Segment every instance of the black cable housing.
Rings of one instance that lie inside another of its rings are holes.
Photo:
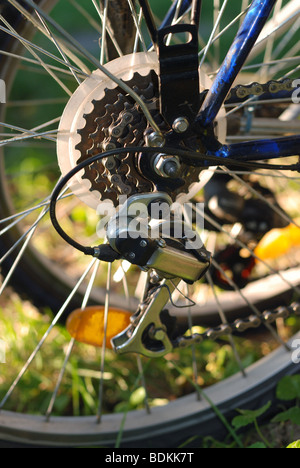
[[[199,152],[181,148],[161,147],[151,147],[140,146],[136,147],[118,148],[94,155],[79,164],[73,168],[64,176],[59,180],[54,189],[51,196],[49,210],[51,222],[58,233],[64,240],[72,246],[86,255],[95,256],[106,261],[112,261],[120,257],[118,253],[113,250],[108,244],[104,244],[94,247],[82,245],[68,235],[62,228],[56,216],[56,206],[60,193],[70,180],[74,176],[81,170],[97,161],[110,156],[115,156],[119,154],[132,152],[137,153],[151,153],[149,154],[161,153],[179,156],[182,160],[197,163],[202,162],[201,166],[204,170],[211,166],[239,166],[253,170],[258,169],[293,170],[299,171],[300,164],[286,165],[276,165],[264,163],[247,162],[234,159],[224,158],[203,154]]]

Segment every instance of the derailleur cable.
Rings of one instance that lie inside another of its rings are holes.
[[[210,166],[238,166],[252,170],[259,169],[270,169],[296,171],[300,171],[300,163],[288,165],[260,163],[241,161],[235,159],[225,158],[200,153],[196,151],[169,147],[158,147],[138,146],[136,147],[116,148],[92,156],[71,169],[68,173],[59,180],[54,189],[51,196],[49,210],[51,222],[58,233],[64,240],[72,246],[86,255],[97,257],[102,260],[110,262],[120,258],[119,254],[112,249],[108,244],[104,244],[94,247],[82,245],[68,235],[61,226],[56,215],[56,206],[61,192],[71,179],[74,176],[83,169],[97,161],[101,160],[110,156],[115,156],[119,154],[131,152],[139,153],[141,152],[153,154],[158,152],[173,155],[175,154],[187,161],[203,162],[203,169],[208,169],[210,161]]]

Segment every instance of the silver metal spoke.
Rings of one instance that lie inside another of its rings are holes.
[[[42,212],[36,221],[28,230],[27,232],[22,235],[8,251],[4,254],[0,260],[0,265],[15,249],[25,238],[25,241],[23,245],[10,268],[9,272],[7,273],[3,282],[0,288],[0,295],[2,294],[8,283],[17,266],[23,255],[38,225],[41,220],[46,214],[47,210],[44,208]]]
[[[145,53],[147,50],[147,48],[143,35],[139,19],[136,13],[135,8],[131,0],[127,0],[134,22],[136,28],[136,32],[138,36],[141,43],[142,47]]]
[[[206,275],[207,280],[213,293],[213,294],[222,324],[228,324],[228,321],[226,317],[226,314],[223,309],[217,293],[215,285],[213,283],[211,276],[209,272],[207,272]],[[246,377],[246,372],[243,365],[235,344],[232,334],[230,334],[228,338],[234,354],[235,359],[243,376]]]
[[[206,58],[207,54],[208,51],[211,45],[220,22],[224,13],[225,8],[228,2],[228,0],[224,0],[215,23],[213,29],[206,46],[203,52],[203,54],[200,61],[200,67],[202,66]]]
[[[24,8],[15,0],[9,0],[9,2],[13,4],[15,8],[19,10],[38,30],[52,42],[53,42],[60,53],[64,57],[67,55],[84,71],[89,74],[89,71],[83,63],[71,52],[69,48],[66,47],[65,43],[54,36],[50,31],[48,27],[45,22],[41,24],[36,20],[32,14],[31,14]],[[74,77],[74,70],[71,64],[68,59],[63,63],[70,69]],[[35,9],[35,12],[41,21],[41,16],[37,9]]]
[[[30,46],[31,48],[36,50],[63,65],[68,66],[63,60],[51,53],[39,46],[24,38],[18,34],[17,33],[13,33],[10,29],[0,25],[0,30],[4,31],[4,32],[18,40],[22,43],[23,42]],[[90,76],[90,74],[89,70],[85,71],[80,69],[72,64],[72,69],[78,72],[79,73],[85,73],[86,76]],[[40,63],[39,59],[36,63]],[[47,63],[48,68],[50,68],[48,65]]]
[[[147,106],[141,97],[121,80],[111,73],[90,53],[83,47],[81,46],[75,38],[73,38],[39,7],[35,3],[30,0],[24,0],[27,4],[34,8],[45,18],[47,22],[53,25],[63,36],[77,47],[79,47],[80,50],[85,57],[90,60],[90,62],[98,68],[109,78],[113,80],[116,84],[133,98],[140,106],[145,116],[155,131],[159,136],[161,132],[159,127],[153,118]]]
[[[22,136],[14,137],[4,140],[0,140],[0,146],[5,146],[18,141],[23,141],[29,139],[35,139],[35,138],[39,139],[44,138],[51,141],[56,142],[56,138],[52,136],[53,134],[57,133],[57,130],[50,130],[45,132],[37,133],[33,133],[29,135],[27,135],[23,134]]]
[[[45,29],[47,32],[47,33],[56,47],[63,59],[68,65],[73,76],[79,85],[80,85],[81,81],[78,76],[70,65],[71,65],[67,57],[58,43],[56,39],[53,35],[43,19],[37,11],[36,13]]]
[[[104,65],[105,61],[106,38],[107,24],[107,18],[108,0],[104,0],[104,4],[102,20],[102,33],[101,42],[100,57],[100,61],[101,65]],[[96,10],[99,15],[99,8],[95,1],[96,0],[92,0],[93,5],[95,6]]]
[[[106,342],[107,332],[107,328],[109,308],[110,302],[111,280],[111,263],[108,263],[108,270],[107,275],[106,290],[104,308],[104,316],[103,321],[104,325],[103,342],[101,352],[100,376],[98,396],[98,400],[97,423],[101,422],[102,415],[103,399],[104,372],[105,362]]]
[[[198,367],[196,355],[196,348],[194,344],[191,347],[191,351],[192,365],[194,381],[197,386],[196,387],[196,397],[199,401],[200,400],[201,396],[198,385]],[[192,333],[193,324],[191,310],[191,303],[189,297],[190,296],[189,291],[189,287],[186,283],[185,288],[186,286],[186,299],[185,299],[187,307],[187,318],[188,330]]]
[[[282,218],[289,223],[299,227],[299,226],[295,220],[294,220],[279,207],[270,202],[269,200],[256,190],[249,184],[242,179],[242,178],[237,175],[233,173],[231,173],[231,177],[232,177],[236,180],[250,192],[265,203],[270,208]],[[227,168],[223,167],[224,173],[228,174]]]
[[[212,263],[217,270],[224,276],[226,280],[230,285],[238,294],[244,301],[247,305],[254,313],[258,318],[261,318],[261,313],[254,304],[250,302],[243,292],[241,288],[239,288],[236,284],[219,264],[212,257]],[[284,341],[277,333],[274,329],[269,323],[263,322],[264,326],[267,328],[278,343],[283,346],[289,351],[290,351],[290,349],[288,345]]]
[[[275,36],[274,34],[269,36],[266,42],[263,62],[268,62],[272,57],[273,49],[275,40]],[[276,2],[273,12],[273,17],[276,22],[276,18],[280,11],[282,7],[282,0],[280,0]],[[262,82],[267,81],[268,77],[268,68],[265,67],[260,70],[258,79],[264,81]]]
[[[32,64],[36,65],[40,68],[40,62],[37,60],[10,52],[4,50],[0,50],[1,55],[5,55],[13,58],[18,59],[23,62]],[[56,72],[56,74],[60,75],[64,75],[71,76],[72,72],[61,67],[58,67],[52,64],[47,63],[48,68],[51,69]],[[72,70],[75,71],[77,70],[77,74],[83,78],[90,75],[85,74],[80,70],[72,66]],[[35,69],[31,68],[30,71],[34,70],[35,74],[37,71],[37,69]]]
[[[270,75],[273,76],[280,72],[282,69],[286,68],[285,65],[290,58],[294,58],[294,56],[298,57],[297,63],[299,63],[299,56],[298,56],[300,48],[300,44],[296,43],[285,55],[282,59],[277,61],[277,64],[273,65],[270,69]]]
[[[199,211],[196,205],[195,210],[202,216],[211,224],[222,233],[226,234],[229,238],[241,247],[247,250],[248,253],[254,258],[268,268],[269,271],[277,275],[285,283],[293,290],[298,294],[300,294],[300,287],[295,286],[282,275],[281,272],[272,267],[270,264],[258,256],[243,242],[238,238],[234,236],[229,232],[225,229],[216,221],[204,211],[205,212]]]
[[[26,42],[21,39],[19,40],[22,44],[32,55],[48,73],[67,94],[71,97],[72,93],[67,87],[58,77],[39,56]],[[15,30],[14,29],[5,19],[1,14],[0,16],[1,21],[7,26],[7,27],[12,33],[17,34]]]
[[[70,358],[76,340],[72,337],[67,348],[64,361],[59,374],[56,384],[55,388],[52,395],[45,415],[46,417],[46,421],[49,421],[53,410],[55,401],[61,384],[65,373],[66,368]],[[91,277],[86,289],[85,294],[82,301],[81,310],[85,309],[89,299],[91,292],[92,288],[94,284],[100,263],[99,261],[96,261]]]
[[[273,58],[278,57],[299,29],[300,25],[300,17],[299,17],[285,35],[280,41],[277,46],[274,50],[272,56]]]
[[[63,313],[77,291],[80,286],[87,276],[89,272],[97,260],[96,258],[93,258],[67,298],[54,318],[38,344],[31,354],[22,368],[14,381],[0,403],[0,409],[2,409],[6,402],[13,392],[19,382],[27,370],[41,348],[48,337],[50,333],[61,317]]]

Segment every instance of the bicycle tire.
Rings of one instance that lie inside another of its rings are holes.
[[[167,447],[175,447],[186,441],[188,437],[195,435],[207,435],[207,424],[211,424],[212,434],[218,433],[222,426],[211,407],[202,401],[200,411],[194,409],[199,405],[193,395],[167,406],[162,414],[161,408],[155,408],[147,424],[142,413],[134,413],[127,415],[133,428],[123,431],[122,446],[129,447]],[[43,419],[27,417],[7,412],[2,410],[0,416],[0,437],[5,440],[4,444],[16,446],[20,444],[39,446],[101,446],[114,446],[119,435],[119,429],[98,428],[94,434],[95,418],[80,419],[81,428],[77,429],[75,424],[71,423],[73,432],[69,438],[70,426],[69,419],[63,420],[53,417],[54,427],[44,434],[42,428],[46,427]],[[227,417],[231,417],[233,409],[243,406],[256,407],[273,393],[277,381],[282,376],[300,370],[291,361],[289,354],[285,350],[281,349],[247,371],[250,380],[235,376],[211,388],[208,392]],[[59,309],[67,290],[71,289],[69,280],[62,271],[54,266],[34,248],[23,257],[11,280],[16,289],[29,295],[36,304],[50,306],[55,312]],[[251,302],[261,310],[281,304],[288,304],[299,284],[299,267],[290,272],[294,281],[292,289],[289,282],[280,281],[282,288],[274,293],[273,288],[262,298],[257,292],[250,294]],[[234,301],[228,293],[227,309],[230,320],[249,314],[249,306],[241,303],[233,293]],[[214,307],[201,308],[196,311],[195,315],[200,325],[214,325],[219,316],[213,301]],[[7,199],[9,193],[6,186],[5,173],[4,168],[1,172],[1,200],[5,202],[1,209],[1,214],[3,218],[11,214],[11,200]],[[0,247],[1,254],[7,252],[9,245],[20,237],[20,231],[16,228],[11,230],[7,236],[2,236]],[[8,83],[13,80],[8,76],[13,73],[14,58],[9,56],[4,59],[3,76]],[[84,289],[65,310],[66,314],[81,303]],[[93,303],[104,303],[104,291],[100,289],[91,298]],[[111,304],[120,305],[120,297],[111,295]],[[228,400],[228,387],[234,383],[235,392]],[[4,272],[9,271],[13,260],[9,260],[7,264],[3,264]],[[119,426],[123,416],[117,415],[112,418],[117,420]],[[179,406],[179,416],[174,418],[175,408]],[[30,27],[28,32],[22,33],[24,37],[30,37]],[[253,376],[254,382],[252,388],[248,383]],[[182,410],[186,411],[190,404],[191,408],[183,417]],[[226,303],[226,293],[222,298]],[[62,431],[60,424],[66,425]],[[20,32],[24,29],[21,22]],[[271,284],[274,289],[274,284],[271,277]],[[161,424],[162,419],[168,422]],[[102,435],[99,441],[99,431]],[[159,421],[155,418],[158,413]],[[61,434],[58,441],[57,434]],[[90,432],[90,426],[94,429]]]

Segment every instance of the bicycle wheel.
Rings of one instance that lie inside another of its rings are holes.
[[[65,175],[89,157],[115,147],[129,149],[118,168],[108,157],[104,167],[87,168],[59,203],[61,223],[78,239],[95,241],[95,227],[99,220],[95,209],[107,202],[118,206],[120,195],[149,193],[153,190],[153,184],[130,154],[130,146],[143,146],[147,120],[166,131],[159,113],[157,88],[158,58],[151,48],[151,39],[141,22],[141,11],[121,3],[113,4],[113,16],[105,3],[103,10],[93,1],[83,7],[76,2],[41,2],[33,9],[34,3],[9,1],[9,8],[1,13],[1,31],[6,39],[2,51],[2,77],[7,87],[7,103],[2,110],[4,134],[1,161],[1,214],[6,227],[1,231],[2,267],[6,276],[1,292],[9,281],[31,297],[35,304],[50,305],[57,315],[4,397],[1,405],[5,408],[41,347],[58,321],[72,308],[101,303],[108,307],[106,290],[110,285],[109,306],[134,311],[142,298],[145,274],[129,263],[113,262],[113,282],[106,282],[107,263],[88,260],[58,237],[46,215],[50,194],[61,172]],[[186,182],[179,187],[167,186],[175,200],[205,202],[203,232],[208,250],[216,250],[212,268],[187,296],[198,305],[190,307],[176,290],[168,311],[178,319],[180,327],[189,329],[191,316],[193,325],[208,326],[279,306],[289,304],[299,296],[299,253],[295,244],[293,252],[270,260],[255,250],[264,234],[276,227],[282,231],[293,224],[297,215],[298,179],[294,174],[276,170],[215,166],[211,169],[186,170]],[[1,439],[8,443],[46,446],[113,445],[122,435],[123,446],[175,447],[190,436],[207,434],[207,421],[214,432],[219,420],[210,406],[193,395],[183,396],[181,388],[177,401],[158,408],[153,407],[147,416],[145,410],[125,412],[126,420],[123,428],[124,413],[97,416],[101,424],[95,424],[95,416],[58,417],[47,412],[47,419],[2,410],[0,415]],[[216,129],[219,142],[230,143],[299,132],[299,124],[292,111],[291,92],[239,100],[227,100],[220,112]],[[237,80],[239,84],[257,81],[264,83],[272,79],[280,80],[285,76],[297,77],[297,28],[300,12],[295,1],[279,3],[258,41]],[[240,405],[252,406],[266,398],[280,376],[298,370],[284,346],[253,367],[232,377],[210,388],[207,393],[226,415]],[[200,94],[211,88],[215,73],[224,55],[237,27],[249,8],[243,1],[237,12],[226,12],[227,0],[219,8],[202,12],[205,20],[213,17],[212,34],[200,39]],[[179,3],[166,18],[175,23],[187,21]],[[130,114],[131,126],[120,138],[114,129],[122,127],[125,109]],[[100,408],[111,391],[100,378]],[[122,21],[116,28],[114,21],[118,5]],[[96,268],[86,289],[83,285],[95,264]],[[141,379],[142,372],[140,359],[134,380]],[[91,31],[80,34],[83,22]],[[268,33],[275,21],[277,25],[274,35]],[[102,75],[104,62],[109,73]],[[120,384],[120,379],[112,378],[114,385]],[[123,31],[127,32],[125,39],[118,35]],[[261,44],[266,48],[261,57]],[[185,286],[178,289],[186,294]],[[130,266],[127,276],[123,271]]]

